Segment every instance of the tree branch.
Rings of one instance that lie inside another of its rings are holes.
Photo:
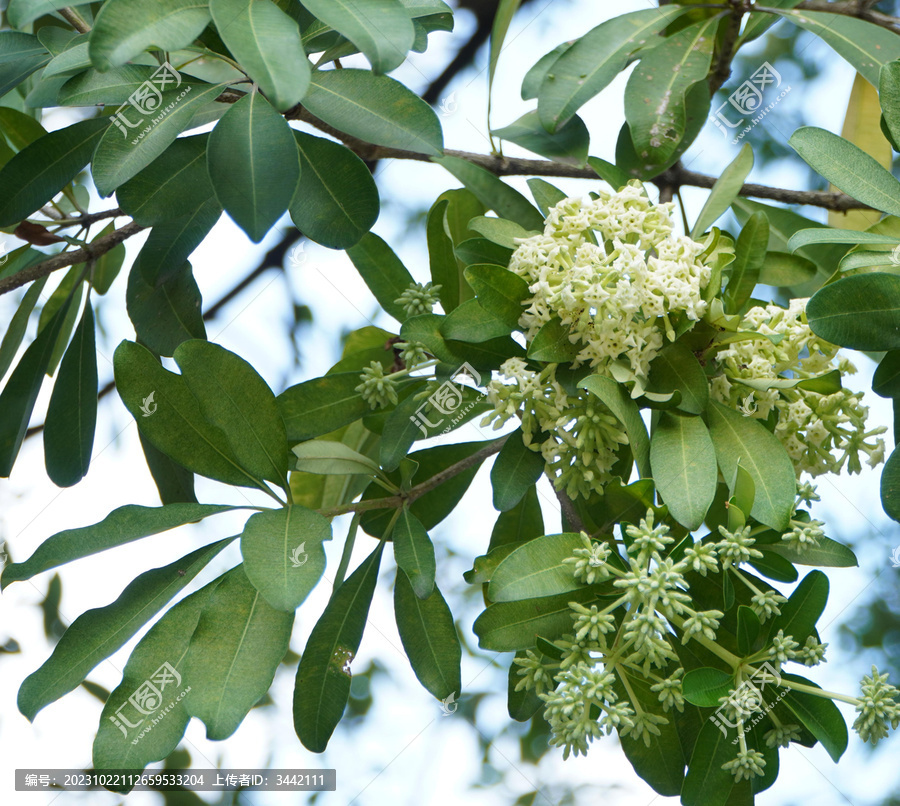
[[[366,500],[340,506],[318,510],[321,515],[329,518],[352,512],[356,513],[380,509],[397,508],[412,502],[439,486],[446,481],[473,467],[480,465],[485,459],[499,452],[508,438],[508,435],[491,442],[469,456],[457,462],[418,485],[414,486],[406,494]]]
[[[0,295],[40,278],[47,276],[58,269],[95,259],[129,238],[146,228],[132,221],[121,228],[99,238],[87,247],[68,252],[62,252],[47,259],[34,264],[0,281]]]
[[[720,49],[715,68],[709,75],[708,81],[711,97],[723,85],[731,75],[732,63],[735,53],[735,47],[740,33],[741,23],[744,13],[744,0],[730,0],[730,13],[724,35],[722,39]]]
[[[805,0],[796,6],[794,10],[801,11],[825,12],[829,13],[855,17],[896,32],[900,32],[900,19],[869,8],[868,4],[856,2],[824,2],[820,0]],[[775,9],[760,7],[755,10],[775,12]],[[782,16],[785,9],[780,9]]]
[[[58,10],[60,15],[74,28],[81,33],[90,33],[91,27],[83,17],[74,9],[70,7],[65,7]]]

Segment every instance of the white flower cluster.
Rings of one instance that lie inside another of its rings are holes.
[[[615,450],[628,441],[620,423],[596,397],[584,390],[573,396],[568,394],[555,379],[557,364],[549,364],[539,373],[528,368],[521,358],[511,358],[500,367],[500,374],[505,381],[496,378],[487,385],[488,399],[494,410],[483,419],[482,427],[492,422],[496,430],[511,418],[520,415],[524,444],[541,453],[557,488],[565,490],[570,497],[588,496],[593,492],[602,494],[604,484],[612,478],[612,469],[617,459]]]
[[[670,316],[679,313],[696,322],[707,310],[702,291],[710,279],[710,268],[701,261],[706,246],[687,237],[674,235],[670,204],[654,205],[648,198],[637,181],[615,193],[599,192],[596,199],[566,198],[549,211],[543,234],[518,240],[508,268],[526,279],[532,296],[519,322],[530,341],[544,324],[556,317],[571,329],[570,340],[580,348],[574,363],[603,368],[618,360],[627,361],[635,375],[646,379],[649,363],[664,344],[663,333],[672,341],[675,336]]]
[[[848,359],[837,356],[839,348],[816,337],[805,321],[806,299],[793,299],[787,309],[772,304],[754,307],[743,316],[739,330],[758,334],[758,338],[734,342],[715,355],[723,371],[712,379],[711,388],[713,397],[746,415],[765,420],[775,411],[775,434],[783,443],[794,464],[798,475],[804,470],[814,477],[827,472],[839,473],[845,464],[852,474],[861,471],[860,453],[867,453],[869,465],[874,467],[884,459],[884,440],[873,438],[884,432],[885,428],[866,429],[867,408],[861,404],[862,394],[843,389],[827,395],[789,383],[811,379],[837,369],[842,375],[856,372]]]

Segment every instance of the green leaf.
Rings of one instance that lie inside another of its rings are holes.
[[[162,222],[176,220],[188,216],[212,197],[214,192],[206,166],[206,156],[209,134],[203,134],[177,139],[158,157],[131,179],[117,189],[116,198],[123,210],[142,226],[153,226]]]
[[[100,295],[106,294],[119,274],[127,254],[124,243],[120,243],[96,259],[94,266],[90,274],[91,289]],[[114,231],[114,223],[111,222],[94,238],[92,242],[108,235]]]
[[[179,219],[160,222],[153,227],[138,256],[136,263],[145,282],[155,288],[170,282],[183,270],[187,260],[203,241],[221,217],[222,208],[207,181],[210,195]],[[204,333],[198,322],[193,328],[193,332]],[[178,301],[174,300],[170,303],[164,303],[161,307],[176,306]],[[199,291],[190,293],[195,302],[199,297]],[[198,317],[200,313],[199,307],[195,305]]]
[[[293,197],[300,175],[300,166],[296,142],[286,121],[258,92],[253,92],[232,105],[210,135],[207,153],[207,165],[216,196],[227,213],[256,244],[261,240],[286,210]]]
[[[277,109],[286,111],[300,101],[309,85],[311,70],[304,51],[297,22],[270,0],[210,0],[209,10],[218,32],[229,51]]]
[[[458,244],[454,249],[455,254],[461,264],[466,265],[485,263],[493,265],[508,266],[513,250],[501,246],[483,238],[469,238]],[[472,296],[470,288],[468,296]],[[468,289],[467,283],[464,288]]]
[[[63,76],[67,78],[93,66],[88,54],[89,35],[83,34],[72,38],[63,51],[55,55],[44,69],[41,75],[42,80],[57,76]]]
[[[687,126],[685,99],[688,89],[695,83],[705,79],[709,71],[720,17],[714,16],[671,34],[661,43],[647,51],[629,78],[625,91],[625,113],[636,153],[652,163],[664,163],[674,154],[685,134]]]
[[[492,575],[487,596],[493,602],[509,602],[532,599],[580,590],[585,586],[574,577],[572,564],[564,562],[573,556],[574,549],[583,548],[580,536],[572,532],[538,537],[517,548],[501,561]]]
[[[196,112],[214,100],[222,91],[223,85],[204,86],[170,90],[162,93],[158,108],[166,109],[173,103],[173,108],[154,125],[150,116],[138,119],[136,110],[130,110],[128,116],[129,124],[139,126],[130,133],[135,136],[123,136],[123,131],[114,123],[108,126],[100,139],[92,159],[92,175],[100,196],[107,196],[150,164],[170,146],[184,129],[188,128]]]
[[[378,546],[334,593],[311,633],[300,661],[295,682],[293,709],[295,731],[306,748],[313,752],[323,752],[334,730],[342,716],[350,694],[351,664],[361,641],[377,579],[384,543],[380,542]]]
[[[778,287],[796,286],[809,281],[815,277],[817,270],[815,263],[799,255],[776,251],[768,251],[764,259],[760,270],[758,282],[767,285]]]
[[[766,256],[769,239],[769,225],[765,214],[757,212],[753,214],[743,227],[735,245],[735,259],[731,266],[731,276],[723,296],[726,314],[740,313],[751,296],[756,285],[759,281],[762,266]]]
[[[540,710],[544,703],[539,697],[534,688],[516,691],[516,687],[522,678],[518,673],[522,667],[511,661],[508,673],[508,712],[510,717],[519,722],[528,722]],[[515,657],[517,659],[525,659],[528,654],[524,651],[517,651]],[[529,803],[524,800],[524,804]]]
[[[520,7],[521,0],[499,0],[493,19],[490,37],[490,45],[488,75],[488,91],[490,100],[493,83],[499,58],[503,50],[503,44],[514,16]]]
[[[92,669],[122,646],[200,572],[234,537],[229,537],[196,550],[169,565],[148,571],[135,578],[112,604],[85,612],[70,625],[47,661],[24,681],[19,689],[18,708],[31,722],[41,709],[77,687]]]
[[[0,342],[0,380],[4,377],[16,355],[26,331],[30,317],[47,281],[47,277],[43,277],[31,284],[26,291]]]
[[[542,82],[557,60],[568,50],[572,47],[574,41],[562,43],[539,59],[528,71],[523,78],[521,89],[522,100],[529,100],[537,98]]]
[[[862,350],[889,350],[900,349],[900,331],[897,327],[897,319],[900,312],[900,276],[883,273],[870,273],[841,279],[821,289],[808,303],[806,311],[810,327],[817,336],[831,343]]]
[[[298,458],[295,469],[309,473],[331,475],[342,475],[351,474],[374,475],[378,473],[379,467],[375,462],[341,442],[323,439],[304,442],[293,447],[293,452]]]
[[[790,562],[795,564],[830,567],[853,567],[858,566],[857,558],[849,547],[822,535],[815,546],[807,546],[797,550],[787,543],[762,544],[758,547],[766,554],[776,554]]]
[[[563,324],[558,317],[554,316],[541,326],[528,346],[528,357],[538,361],[565,364],[571,364],[580,352],[580,347],[571,340],[572,329],[570,325]]]
[[[177,503],[159,507],[128,505],[115,509],[102,521],[94,525],[64,530],[46,539],[26,561],[7,565],[3,573],[2,582],[3,588],[14,582],[28,579],[51,568],[156,534],[217,514],[237,508],[226,505]]]
[[[548,132],[541,122],[537,110],[532,110],[505,127],[492,130],[493,135],[541,156],[561,162],[579,165],[584,165],[588,157],[590,135],[586,126],[581,118],[575,115],[554,133]]]
[[[568,602],[588,603],[596,601],[596,594],[588,588],[583,589],[552,596],[491,604],[474,622],[473,629],[479,640],[479,648],[494,651],[516,651],[535,647],[537,635],[552,640],[572,631],[573,623],[572,612]]]
[[[676,408],[690,414],[699,414],[706,410],[709,396],[709,382],[698,360],[688,347],[681,342],[676,341],[665,346],[651,362],[647,386],[648,391],[657,393],[678,392],[682,398]]]
[[[425,688],[437,698],[443,700],[461,691],[461,648],[451,612],[438,588],[434,586],[430,595],[422,598],[402,569],[398,569],[394,589],[394,611],[401,642],[416,676]]]
[[[182,683],[185,658],[202,611],[220,580],[218,578],[169,609],[138,643],[125,666],[121,682],[111,693],[105,703],[93,745],[93,764],[96,769],[142,769],[149,763],[166,757],[173,752],[182,738],[190,718],[183,701],[189,695]],[[153,692],[140,711],[130,699],[148,680],[159,692],[159,697]],[[117,791],[126,791],[131,787],[123,787]]]
[[[733,775],[730,771],[722,769],[722,765],[736,757],[737,749],[732,743],[736,733],[731,729],[720,728],[710,719],[705,719],[702,725],[691,755],[687,773],[681,792],[681,803],[685,806],[724,806],[728,803],[730,794],[735,786]]]
[[[6,140],[15,152],[19,152],[30,144],[48,133],[41,123],[34,118],[15,109],[8,107],[0,107],[0,133]]]
[[[96,18],[91,32],[90,47],[90,59],[98,69],[105,70],[122,65],[152,46],[164,51],[177,51],[190,45],[201,33],[211,20],[207,3],[199,3],[195,0],[156,0],[156,2],[137,5],[129,0],[106,0]]]
[[[124,341],[117,348],[114,355],[115,378],[118,391],[125,405],[135,418],[140,429],[155,447],[186,468],[194,472],[236,486],[259,486],[259,482],[240,466],[221,430],[206,420],[201,411],[199,403],[190,390],[184,378],[163,368],[147,349],[137,344]]]
[[[45,135],[26,146],[0,170],[0,183],[6,190],[0,202],[0,226],[4,227],[16,224],[40,208],[66,186],[88,163],[109,121],[104,118],[83,121]]]
[[[763,557],[751,560],[749,564],[761,574],[766,577],[780,582],[791,583],[796,581],[799,575],[797,570],[793,564],[778,553],[763,551]],[[733,509],[729,509],[730,516]]]
[[[527,282],[517,274],[499,266],[477,264],[466,268],[464,273],[466,279],[475,292],[479,302],[489,313],[511,328],[517,328],[519,320],[523,312],[523,302],[530,294]]]
[[[373,144],[415,151],[429,155],[440,155],[443,149],[443,138],[440,123],[434,111],[423,101],[402,84],[389,77],[376,75],[364,70],[346,69],[314,72],[304,104],[313,114],[340,130]]]
[[[485,169],[458,157],[447,156],[433,159],[466,186],[485,207],[493,210],[502,218],[513,221],[527,230],[543,231],[543,218],[537,209],[521,194]]]
[[[588,157],[588,164],[600,178],[607,182],[614,190],[618,190],[627,185],[631,178],[629,174],[611,163],[605,160],[595,157]]]
[[[759,636],[761,628],[761,623],[759,617],[753,609],[744,605],[738,606],[737,621],[737,630],[738,650],[741,656],[745,657],[751,654]]]
[[[491,471],[491,482],[493,493],[493,505],[498,511],[505,512],[514,508],[541,476],[544,470],[544,459],[540,452],[531,449],[524,444],[521,428],[510,435],[497,457]]]
[[[532,487],[515,507],[499,515],[492,530],[489,547],[489,551],[502,546],[513,544],[540,536],[544,531],[542,515],[537,493],[536,487]]]
[[[900,62],[892,61],[882,67],[879,78],[879,98],[883,114],[882,121],[882,127],[886,127],[894,143],[898,141],[900,134]]]
[[[405,507],[401,511],[392,533],[394,553],[398,567],[410,584],[417,598],[424,600],[429,598],[435,590],[435,572],[436,568],[434,547],[421,521]]]
[[[174,356],[189,389],[197,399],[205,419],[223,432],[230,448],[240,464],[255,477],[284,485],[288,470],[289,455],[285,430],[274,395],[264,380],[248,362],[218,345],[202,340],[189,340],[178,346]]]
[[[891,398],[900,396],[900,351],[895,350],[886,353],[875,370],[872,381],[872,391],[882,397]]]
[[[484,216],[477,216],[468,223],[468,227],[471,231],[476,232],[496,244],[512,251],[517,248],[516,238],[524,238],[538,234],[534,232],[529,232],[514,222],[499,218]]]
[[[827,576],[818,570],[812,570],[804,577],[794,590],[786,603],[780,606],[781,614],[773,619],[769,628],[769,635],[774,636],[781,630],[803,646],[806,640],[815,630],[815,626],[826,605],[829,591],[829,584]]]
[[[872,157],[851,142],[823,129],[815,127],[802,127],[794,132],[789,142],[805,162],[840,190],[877,209],[895,215],[900,215],[900,183]]]
[[[566,194],[555,186],[539,178],[535,177],[526,181],[538,207],[543,215],[546,216],[551,208],[566,198]]]
[[[715,449],[707,427],[699,417],[684,417],[662,411],[650,442],[650,461],[653,478],[660,496],[667,506],[673,518],[692,532],[702,524],[715,496],[718,474]]]
[[[796,478],[793,465],[779,440],[758,422],[742,415],[716,401],[712,401],[708,411],[708,423],[719,466],[725,479],[734,479],[738,462],[747,470],[753,479],[756,493],[753,508],[749,514],[761,523],[780,531],[786,530],[793,510],[796,487]]]
[[[793,251],[809,245],[822,244],[873,244],[895,246],[900,242],[896,237],[870,232],[828,228],[824,229],[815,228],[813,229],[804,229],[794,233],[787,242],[788,249]]]
[[[57,486],[66,487],[74,485],[86,475],[90,462],[96,424],[98,380],[93,311],[89,300],[62,361],[49,403],[44,427],[44,454],[48,475]]]
[[[360,383],[360,373],[350,372],[329,375],[289,387],[276,398],[286,429],[288,443],[295,443],[321,436],[358,420],[371,410],[356,388]]]
[[[46,65],[50,60],[51,56],[41,44],[37,38],[29,34],[12,31],[1,31],[0,36],[0,96],[4,95],[17,86],[37,70]]]
[[[7,18],[11,26],[20,30],[43,15],[49,15],[53,12],[65,7],[76,7],[88,4],[92,0],[38,0],[10,0],[7,10]]]
[[[375,73],[386,73],[395,69],[405,60],[407,52],[412,48],[415,34],[410,14],[398,0],[304,0],[303,5],[317,18],[344,36],[366,55]]]
[[[684,697],[688,702],[701,707],[719,707],[721,697],[727,697],[734,687],[734,674],[713,667],[701,667],[687,672],[684,676],[682,686]]]
[[[378,191],[371,173],[363,161],[346,147],[329,140],[292,130],[297,143],[301,168],[300,179],[289,207],[291,218],[301,232],[315,242],[334,249],[346,249],[355,245],[369,230],[378,218],[380,207]]]
[[[648,9],[618,16],[592,29],[578,40],[557,59],[541,84],[538,96],[538,108],[541,120],[548,131],[555,131],[570,119],[580,107],[606,87],[626,66],[634,53],[647,43],[652,36],[660,31],[685,10],[677,6],[663,9]]]
[[[753,151],[749,144],[744,144],[735,159],[724,169],[711,190],[691,231],[691,237],[697,238],[709,229],[728,209],[738,197],[739,192],[751,170],[754,163]]]
[[[822,745],[834,762],[838,762],[848,745],[848,733],[846,724],[840,711],[830,699],[799,691],[791,690],[782,700],[786,706]],[[820,689],[815,683],[797,675],[782,673],[786,680]]]
[[[472,294],[462,274],[460,263],[454,253],[453,242],[446,225],[447,212],[450,206],[450,199],[440,197],[429,211],[426,222],[426,232],[431,278],[435,285],[440,285],[439,297],[444,311],[450,315],[463,301],[470,301]]]
[[[827,13],[803,11],[788,11],[783,16],[799,26],[819,36],[869,81],[874,87],[878,87],[880,70],[885,64],[900,59],[900,42],[894,33],[864,20]]]
[[[650,443],[645,426],[636,405],[623,386],[609,378],[598,375],[593,375],[579,382],[578,386],[587,390],[598,397],[622,423],[626,430],[639,472],[642,478],[651,476],[650,463]]]
[[[408,317],[404,307],[396,301],[409,287],[415,284],[412,276],[388,244],[376,234],[369,232],[364,235],[357,244],[346,250],[349,257],[374,296],[384,310],[399,321],[404,322]]]
[[[177,273],[157,287],[152,286],[144,278],[139,259],[133,264],[129,275],[126,293],[127,312],[134,326],[137,337],[141,343],[160,355],[171,356],[180,344],[189,339],[205,338],[206,334],[201,311],[202,300],[189,263],[185,262]]]
[[[450,314],[443,318],[439,326],[440,333],[446,339],[457,340],[466,342],[479,343],[504,336],[510,334],[514,328],[503,323],[489,312],[476,299],[469,299],[454,308]]]
[[[190,696],[183,700],[188,714],[205,722],[207,739],[222,740],[233,734],[250,710],[267,692],[288,649],[294,615],[270,607],[248,579],[243,566],[239,565],[226,574],[213,592],[202,611],[184,662],[183,684],[191,687]]]
[[[244,570],[250,582],[268,604],[277,610],[293,613],[304,601],[319,581],[326,567],[326,558],[323,543],[333,538],[330,522],[318,513],[299,505],[295,505],[253,514],[245,524],[241,539],[241,550]]]
[[[9,477],[25,436],[29,421],[57,340],[66,318],[70,302],[66,301],[28,347],[10,376],[0,396],[0,409],[3,413],[0,423],[0,477]]]
[[[116,106],[127,103],[134,92],[147,82],[153,83],[159,81],[159,77],[151,79],[159,68],[146,65],[128,64],[103,72],[92,68],[71,78],[58,90],[57,103],[61,105],[74,106],[92,106],[96,104],[107,104]],[[205,84],[192,77],[181,77],[184,85],[192,85],[192,91]],[[126,119],[131,122],[134,112],[127,112]]]

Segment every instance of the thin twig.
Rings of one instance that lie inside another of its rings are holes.
[[[91,27],[83,17],[74,9],[70,7],[66,7],[59,9],[60,15],[74,28],[81,33],[90,33]]]

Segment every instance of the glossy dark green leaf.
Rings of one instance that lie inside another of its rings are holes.
[[[271,608],[248,579],[241,564],[224,576],[203,608],[184,662],[183,684],[191,687],[190,695],[183,700],[188,714],[205,722],[207,739],[222,740],[233,734],[249,711],[267,692],[288,649],[295,614]]]
[[[285,212],[293,197],[300,175],[300,163],[295,139],[285,119],[257,92],[252,92],[234,104],[216,126],[210,137],[207,152],[207,165],[215,194],[223,208],[254,243],[258,243]]]
[[[242,466],[254,476],[283,485],[288,471],[288,450],[285,429],[274,395],[264,380],[250,364],[232,352],[204,340],[188,340],[176,349],[174,356],[189,389],[197,399],[205,419],[222,431],[234,455]]]
[[[418,599],[427,600],[435,590],[435,572],[436,568],[434,547],[422,523],[408,508],[404,507],[401,511],[392,533],[394,554],[397,565]]]
[[[748,656],[752,652],[754,648],[761,629],[761,625],[759,617],[753,609],[744,605],[738,606],[737,621],[737,633],[738,649],[741,656]]]
[[[607,182],[614,190],[618,190],[625,186],[631,178],[625,171],[612,164],[605,160],[595,157],[588,157],[588,164],[600,178]]]
[[[566,194],[558,188],[542,179],[535,177],[527,180],[529,188],[541,213],[546,216],[551,208],[566,198]]]
[[[721,697],[727,697],[734,686],[734,675],[721,669],[708,667],[701,667],[687,672],[684,676],[682,687],[685,698],[688,702],[701,707],[719,707]]]
[[[807,316],[810,327],[816,335],[834,344],[861,350],[889,350],[900,349],[900,329],[897,324],[900,313],[900,276],[883,273],[871,273],[841,279],[821,289],[807,304]]]
[[[773,636],[783,629],[785,635],[791,635],[801,647],[814,631],[816,623],[824,610],[828,598],[829,584],[827,576],[820,571],[812,570],[804,577],[792,593],[787,602],[780,606],[781,614],[774,618],[769,629],[769,634]]]
[[[156,486],[161,503],[165,505],[177,503],[197,503],[194,487],[194,474],[173,460],[154,446],[143,434],[139,432],[139,439],[148,469]]]
[[[779,542],[759,546],[766,555],[776,554],[783,558],[790,563],[795,564],[830,567],[853,567],[858,565],[857,558],[851,549],[845,545],[822,535],[815,546],[806,546],[801,549],[795,549],[789,543]]]
[[[733,759],[737,754],[736,746],[731,743],[735,736],[735,731],[717,727],[713,721],[705,719],[692,752],[681,794],[682,806],[726,806],[735,783],[733,775],[730,771],[722,769],[722,765]]]
[[[799,575],[794,565],[783,555],[778,552],[767,551],[763,550],[763,557],[751,560],[749,564],[762,575],[776,581],[791,583],[796,581]]]
[[[542,82],[558,59],[573,45],[574,41],[562,43],[539,59],[528,71],[523,78],[521,89],[522,100],[529,100],[537,98]]]
[[[758,282],[766,254],[769,240],[769,228],[768,221],[764,213],[754,213],[741,230],[735,245],[735,258],[731,266],[731,275],[723,296],[726,314],[739,313],[751,297],[754,289]]]
[[[575,115],[554,133],[548,132],[541,122],[537,109],[525,114],[509,125],[492,131],[493,135],[546,158],[583,166],[587,160],[590,137],[588,130],[581,118]]]
[[[48,475],[54,483],[61,487],[70,487],[86,475],[90,462],[96,424],[98,380],[93,310],[89,301],[62,360],[48,407],[43,435],[45,460]]]
[[[36,36],[16,31],[1,31],[0,36],[0,96],[4,95],[17,86],[37,70],[44,66],[50,61],[51,55],[43,46]]]
[[[28,579],[47,570],[90,555],[152,535],[158,534],[234,508],[226,505],[200,504],[172,504],[161,507],[147,507],[135,505],[127,505],[114,510],[102,521],[94,525],[64,530],[45,540],[26,561],[7,565],[3,572],[2,583],[4,588],[13,582]]]
[[[109,122],[105,118],[82,121],[43,136],[21,150],[0,171],[0,186],[7,189],[0,201],[0,227],[10,226],[27,217],[51,199],[71,181],[87,164]]]
[[[317,437],[347,425],[361,418],[371,410],[356,388],[360,383],[359,373],[350,372],[329,375],[289,387],[276,398],[285,426],[289,444]]]
[[[460,303],[472,296],[461,270],[460,264],[454,252],[452,239],[446,227],[446,216],[451,199],[439,198],[428,212],[426,223],[426,232],[431,278],[434,284],[441,286],[439,293],[442,307],[447,314],[455,310]]]
[[[668,507],[673,518],[690,530],[695,530],[702,524],[715,496],[718,474],[715,449],[707,427],[700,417],[688,417],[662,412],[656,425],[650,443],[650,461],[653,478],[659,494]]]
[[[521,428],[520,429],[510,435],[497,457],[491,471],[491,482],[493,493],[493,504],[498,511],[505,512],[515,507],[541,476],[544,470],[544,459],[540,452],[524,446]]]
[[[404,322],[408,316],[402,305],[397,302],[402,293],[415,283],[412,276],[388,244],[378,236],[371,232],[365,234],[357,244],[346,250],[348,255],[371,291],[384,310],[399,321]]]
[[[46,276],[36,281],[29,286],[11,319],[0,343],[0,378],[4,377],[16,355],[26,332],[30,317],[47,281]]]
[[[588,588],[552,596],[491,604],[476,620],[473,629],[479,640],[479,648],[494,651],[516,651],[535,647],[538,634],[552,641],[566,633],[571,633],[573,624],[572,613],[569,602],[587,603],[595,601],[596,595]]]
[[[310,634],[297,671],[293,703],[294,726],[298,736],[305,747],[313,752],[323,752],[344,711],[350,694],[351,664],[359,648],[376,584],[384,543],[380,542],[378,546],[342,584],[335,592]]]
[[[415,151],[430,155],[442,154],[443,138],[440,123],[434,111],[416,95],[402,84],[389,77],[357,69],[315,71],[303,104],[315,115],[340,130],[373,144]]]
[[[569,364],[575,359],[580,350],[579,346],[571,341],[570,337],[572,332],[571,326],[563,324],[557,317],[553,317],[541,326],[528,346],[528,356],[534,360],[554,363]]]
[[[681,398],[676,408],[690,414],[700,414],[706,410],[709,394],[709,382],[698,360],[688,347],[677,341],[666,345],[651,362],[647,386],[648,391],[659,393],[678,392]]]
[[[102,135],[94,153],[92,163],[92,175],[98,191],[102,196],[109,196],[113,191],[136,175],[149,165],[167,149],[184,129],[188,128],[196,113],[216,98],[223,89],[223,85],[198,85],[190,88],[170,89],[162,93],[157,109],[164,110],[173,107],[164,116],[150,112],[142,118],[136,109],[130,107],[125,113],[128,123],[121,123],[122,129],[115,122],[110,123]],[[122,132],[127,126],[132,126],[127,135]],[[241,163],[235,159],[235,166],[239,167]],[[108,118],[101,118],[104,122],[108,122]]]
[[[289,207],[291,218],[301,232],[312,240],[332,249],[346,249],[355,245],[370,229],[378,217],[380,207],[378,191],[371,173],[363,161],[343,145],[294,130],[301,167],[300,179]]]
[[[179,344],[190,339],[202,339],[207,337],[201,311],[202,299],[189,263],[185,262],[177,273],[156,288],[144,279],[139,258],[133,265],[129,274],[126,296],[127,312],[140,342],[161,356],[172,356]]]
[[[878,364],[872,379],[872,390],[881,397],[892,398],[900,396],[900,351],[894,350],[887,353]]]
[[[638,469],[642,478],[650,476],[650,443],[645,426],[635,403],[629,396],[625,388],[611,379],[600,375],[593,375],[579,382],[578,386],[587,390],[598,397],[622,423],[628,436]]]
[[[895,246],[900,242],[896,237],[873,232],[828,228],[813,228],[796,231],[787,242],[788,249],[792,251],[811,245],[826,244],[847,244],[846,249],[852,244],[863,244]]]
[[[219,35],[234,57],[277,109],[286,110],[297,104],[302,98],[309,84],[311,69],[304,51],[297,22],[270,0],[209,0],[209,10]]]
[[[162,222],[180,219],[190,215],[214,195],[206,165],[206,154],[209,134],[177,138],[163,153],[131,179],[117,189],[116,198],[123,210],[142,226],[153,226]]]
[[[507,267],[512,254],[512,250],[501,246],[483,238],[468,238],[457,245],[454,250],[456,256],[463,265],[470,265],[483,263]]]
[[[687,126],[685,95],[692,85],[706,78],[712,59],[719,17],[711,17],[672,33],[663,42],[648,50],[629,77],[625,90],[625,114],[636,153],[653,163],[664,163],[673,155],[685,134]]]
[[[859,200],[879,210],[895,215],[900,214],[900,183],[876,160],[854,144],[824,129],[813,127],[802,127],[794,132],[789,142],[798,153],[811,167],[839,189]],[[894,47],[899,57],[900,48]]]
[[[501,217],[516,222],[527,230],[543,231],[543,218],[537,209],[521,194],[488,171],[461,158],[448,156],[433,159],[465,185],[486,208],[493,210]]]
[[[154,3],[135,4],[129,0],[108,0],[102,7],[95,20],[90,41],[90,57],[95,66],[102,70],[122,65],[152,46],[165,51],[175,51],[189,46],[211,20],[207,4],[199,4],[194,0],[158,0]]]
[[[256,513],[247,520],[241,537],[241,550],[244,570],[250,582],[268,604],[277,610],[293,613],[304,601],[319,581],[325,569],[326,560],[323,542],[331,539],[332,535],[330,522],[316,512],[299,505]]]
[[[92,669],[122,646],[200,572],[233,538],[227,538],[198,549],[168,565],[142,573],[127,586],[116,601],[107,606],[87,611],[72,622],[48,660],[25,680],[19,690],[18,701],[19,710],[30,720],[45,706],[63,696],[80,684]]]
[[[757,421],[743,416],[716,401],[712,401],[708,411],[709,430],[715,447],[718,463],[726,480],[733,479],[738,461],[750,473],[755,485],[755,500],[750,516],[780,532],[786,529],[793,509],[796,486],[796,478],[793,465],[780,441]]]
[[[465,277],[475,292],[480,303],[492,315],[511,328],[516,328],[523,311],[523,302],[529,295],[528,285],[520,276],[502,267],[482,264],[466,267]]]
[[[127,255],[124,243],[120,243],[96,259],[89,276],[92,291],[100,295],[106,294],[119,274]],[[114,223],[111,222],[95,236],[94,241],[106,236],[114,231]]]
[[[517,548],[501,561],[491,577],[488,598],[493,602],[508,602],[532,599],[580,590],[584,585],[574,577],[571,564],[564,561],[572,557],[575,548],[583,548],[580,535],[570,533],[538,537]]]
[[[768,251],[760,269],[758,282],[777,287],[785,287],[798,285],[810,281],[815,277],[817,270],[815,263],[797,254],[790,254],[786,252]]]
[[[114,353],[115,378],[118,392],[143,433],[158,449],[189,470],[214,479],[238,486],[258,486],[258,482],[242,468],[230,448],[224,434],[204,418],[197,400],[191,392],[182,376],[165,370],[147,349],[135,343],[122,341]]]
[[[555,131],[573,116],[580,107],[606,87],[627,65],[631,55],[684,10],[678,6],[662,9],[648,9],[617,16],[591,30],[579,39],[557,59],[545,76],[538,93],[538,107],[541,121],[549,131]]]
[[[510,717],[519,722],[527,722],[538,712],[543,705],[542,701],[534,688],[516,691],[516,687],[523,678],[517,673],[523,668],[514,662],[511,661],[508,674],[508,712]],[[523,659],[527,657],[526,651],[517,651],[515,659]]]
[[[895,144],[900,136],[900,62],[892,61],[882,67],[879,78],[879,97],[882,110],[882,129],[887,129],[887,133]]]
[[[834,762],[838,762],[848,745],[848,733],[846,723],[839,710],[831,699],[799,691],[791,690],[782,700],[786,706],[822,745]],[[782,673],[786,680],[819,689],[815,683],[797,675]]]
[[[439,327],[441,335],[446,339],[478,343],[508,335],[514,328],[502,322],[488,311],[476,299],[469,299],[453,309],[441,322]]]
[[[0,423],[0,477],[9,477],[24,438],[35,403],[41,387],[46,370],[49,365],[57,338],[61,331],[68,312],[69,302],[65,302],[25,351],[9,378],[0,396],[0,409],[3,413]]]
[[[438,699],[443,700],[461,691],[461,648],[451,612],[438,588],[434,586],[430,595],[425,598],[420,597],[402,570],[398,569],[394,589],[394,606],[396,621],[402,644],[415,674],[424,687]]]
[[[542,515],[536,487],[532,487],[515,507],[499,515],[492,529],[489,550],[535,538],[544,533],[544,528]]]

